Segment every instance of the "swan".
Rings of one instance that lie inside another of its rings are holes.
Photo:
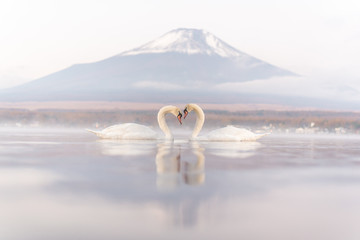
[[[254,141],[268,134],[267,133],[263,134],[256,134],[250,131],[243,128],[238,128],[233,126],[229,126],[213,130],[206,135],[198,137],[198,133],[199,134],[203,126],[205,119],[205,115],[203,111],[199,105],[195,104],[186,104],[184,111],[184,120],[191,111],[195,112],[197,117],[194,129],[191,136],[191,140],[215,141]]]
[[[163,138],[157,134],[154,130],[147,126],[135,123],[126,123],[122,124],[119,124],[111,126],[100,131],[96,131],[88,129],[86,130],[95,134],[100,138],[109,139],[135,140],[148,140],[159,139]],[[161,108],[158,113],[157,118],[159,126],[165,135],[165,139],[172,140],[173,136],[166,122],[165,118],[166,114],[170,113],[177,117],[180,124],[182,124],[181,119],[182,116],[181,111],[178,107],[170,105]]]

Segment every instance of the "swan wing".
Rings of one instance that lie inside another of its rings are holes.
[[[205,138],[209,141],[254,141],[268,134],[257,134],[243,128],[237,128],[232,126],[228,126],[226,127],[217,129],[210,132],[208,134]]]
[[[133,140],[150,139],[154,139],[158,138],[158,134],[153,130],[149,127],[144,125],[133,123],[126,123],[122,124],[119,124],[111,126],[102,130],[103,131],[99,131],[87,130],[95,134],[99,137],[107,139],[121,139],[128,140],[135,139]]]

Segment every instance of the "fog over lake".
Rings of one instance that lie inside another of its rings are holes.
[[[358,239],[360,232],[358,225],[360,218],[360,194],[357,190],[360,186],[360,150],[358,146],[360,137],[355,135],[299,135],[273,134],[265,137],[256,142],[191,142],[187,140],[188,133],[175,134],[175,142],[151,141],[124,141],[100,140],[82,129],[18,128],[1,128],[0,133],[0,209],[1,239],[196,239]]]

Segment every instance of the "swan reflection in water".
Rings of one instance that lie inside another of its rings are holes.
[[[194,142],[189,146],[192,148],[183,150],[181,149],[181,145],[177,145],[173,143],[162,143],[158,144],[158,149],[155,160],[156,164],[157,178],[157,186],[159,190],[169,190],[174,189],[184,183],[188,185],[200,185],[204,183],[205,179],[205,175],[204,168],[205,162],[204,149]]]
[[[149,155],[153,153],[156,148],[156,144],[154,141],[142,140],[126,140],[106,139],[100,139],[96,142],[100,143],[101,149],[102,154],[109,156],[130,156]]]
[[[205,165],[204,149],[196,142],[186,143],[179,142],[165,141],[160,143],[156,141],[136,140],[124,140],[102,139],[96,141],[100,143],[100,145],[102,154],[109,156],[152,156],[157,149],[157,152],[155,158],[157,180],[156,182],[158,189],[167,190],[174,189],[184,183],[187,185],[201,185],[205,180],[204,163]]]
[[[256,152],[262,145],[260,142],[252,141],[248,142],[202,142],[203,145],[208,153],[221,157],[230,158],[247,158],[253,156]]]
[[[205,148],[207,153],[219,157],[218,161],[223,160],[220,158],[236,158],[241,159],[253,156],[262,145],[260,142],[200,142],[196,141],[184,142],[166,142],[149,141],[107,140],[98,140],[101,144],[101,150],[104,155],[113,156],[153,156],[154,152],[157,151],[155,158],[156,170],[156,185],[159,190],[172,190],[184,184],[193,186],[205,183],[205,158],[204,154]]]

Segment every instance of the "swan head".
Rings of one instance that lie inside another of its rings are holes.
[[[184,110],[183,109],[184,115],[184,120],[188,114],[188,111],[186,106]]]
[[[189,113],[194,110],[194,106],[198,106],[195,104],[186,104],[184,109],[183,111],[184,115],[184,119],[187,117],[188,113]]]
[[[180,112],[179,110],[177,117],[178,120],[181,125],[182,123],[181,119],[182,117],[181,110]]]
[[[175,116],[178,120],[181,125],[182,123],[182,116],[183,116],[181,112],[180,108],[179,108],[175,106],[169,105],[161,108],[158,113],[158,121],[160,121],[160,119],[164,119],[165,115],[170,113]]]
[[[173,114],[176,118],[177,117],[178,120],[181,125],[182,123],[182,116],[183,116],[181,112],[180,108],[179,108],[175,106],[171,106],[171,109],[169,113]]]

